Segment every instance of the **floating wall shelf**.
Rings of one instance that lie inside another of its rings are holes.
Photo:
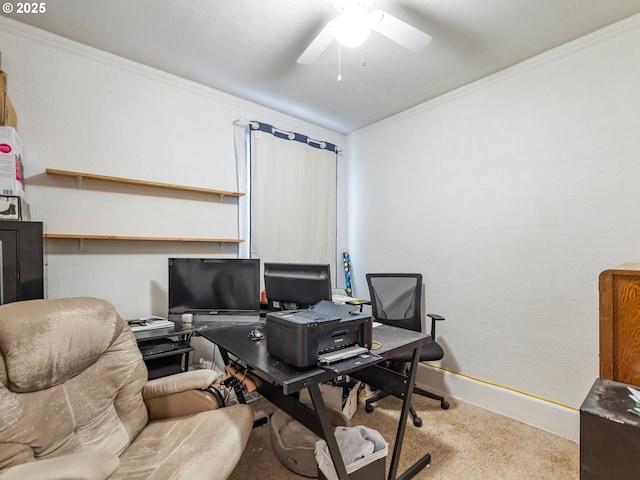
[[[44,239],[63,239],[86,240],[110,240],[133,241],[152,241],[175,242],[191,242],[214,243],[241,243],[245,240],[237,239],[203,238],[177,237],[158,237],[136,236],[93,235],[83,234],[61,234],[49,233],[44,235]]]
[[[132,185],[188,192],[201,193],[212,195],[238,197],[244,196],[244,193],[229,191],[210,189],[180,185],[171,184],[119,177],[101,175],[63,170],[47,168],[45,173],[52,175],[76,178],[80,187],[83,179],[93,180],[130,185]]]
[[[46,168],[46,174],[51,175],[75,178],[79,189],[82,185],[83,179],[129,185],[148,187],[160,189],[220,196],[222,200],[225,196],[236,197],[243,197],[244,193],[187,186],[118,177],[100,175],[88,173]],[[223,244],[227,243],[238,244],[245,241],[241,239],[178,237],[121,236],[115,235],[70,234],[49,233],[44,235],[44,239],[75,239],[81,242],[85,240],[105,240],[138,241],[183,242],[218,243]]]

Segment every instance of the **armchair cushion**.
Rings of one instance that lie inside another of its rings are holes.
[[[81,453],[21,464],[5,470],[0,471],[0,480],[22,480],[26,479],[35,480],[104,480],[110,477],[120,465],[120,461],[117,455],[101,452],[85,452]]]
[[[110,480],[189,478],[198,479],[226,479],[231,473],[239,460],[252,428],[253,414],[250,405],[236,405],[194,415],[151,422],[120,457],[122,464]]]
[[[9,388],[14,392],[25,393],[41,390],[57,385],[75,376],[93,364],[110,345],[116,332],[115,311],[105,302],[92,302],[91,306],[68,299],[64,299],[53,303],[33,302],[30,306],[28,316],[20,303],[7,304],[3,312],[6,322],[0,322],[0,349],[3,353],[6,369],[7,379]],[[55,329],[55,337],[50,336]]]

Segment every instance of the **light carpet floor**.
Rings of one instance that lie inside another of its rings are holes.
[[[414,396],[414,405],[425,423],[419,429],[408,420],[398,475],[403,472],[414,462],[427,452],[432,454],[431,464],[412,478],[428,480],[575,480],[579,479],[579,447],[577,443],[478,407],[453,399],[449,399],[451,406],[448,410],[440,410],[439,403]],[[301,480],[307,478],[296,474],[285,467],[274,454],[269,437],[268,425],[254,428],[241,460],[230,478],[234,480],[245,480],[255,478],[281,480]],[[390,445],[386,463],[388,471],[401,402],[394,398],[387,398],[377,403],[372,413],[364,413],[364,404],[359,404],[357,412],[351,420],[351,425],[364,425],[379,431]],[[275,407],[261,398],[251,404],[255,410],[269,414],[275,411]]]

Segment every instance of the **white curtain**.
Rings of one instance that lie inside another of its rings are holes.
[[[238,199],[238,238],[245,240],[238,247],[238,258],[250,258],[250,206],[251,192],[249,174],[249,123],[242,120],[238,120],[234,122],[234,143],[237,172],[238,191],[246,194]]]
[[[331,265],[333,281],[335,286],[336,264],[336,182],[337,152],[313,147],[296,140],[283,139],[259,130],[251,130],[251,163],[250,167],[251,183],[250,208],[251,238],[250,243],[251,257],[261,259],[261,263],[268,262],[320,263]]]

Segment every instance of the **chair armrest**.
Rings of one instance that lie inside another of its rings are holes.
[[[224,399],[218,390],[211,385],[217,380],[218,376],[214,371],[202,369],[181,373],[148,381],[143,390],[143,398],[147,407],[150,420],[178,417],[216,409],[224,406]]]
[[[434,341],[435,341],[436,331],[436,321],[442,321],[446,319],[440,315],[436,314],[427,314],[427,316],[431,318],[432,322],[431,323],[431,336]]]
[[[83,452],[58,457],[39,460],[14,466],[0,471],[0,480],[17,480],[46,478],[48,480],[106,480],[120,467],[120,460],[117,455],[104,452]]]
[[[200,369],[176,374],[151,380],[146,383],[143,390],[143,396],[145,400],[195,389],[203,390],[215,383],[219,375],[214,371],[206,369]]]

